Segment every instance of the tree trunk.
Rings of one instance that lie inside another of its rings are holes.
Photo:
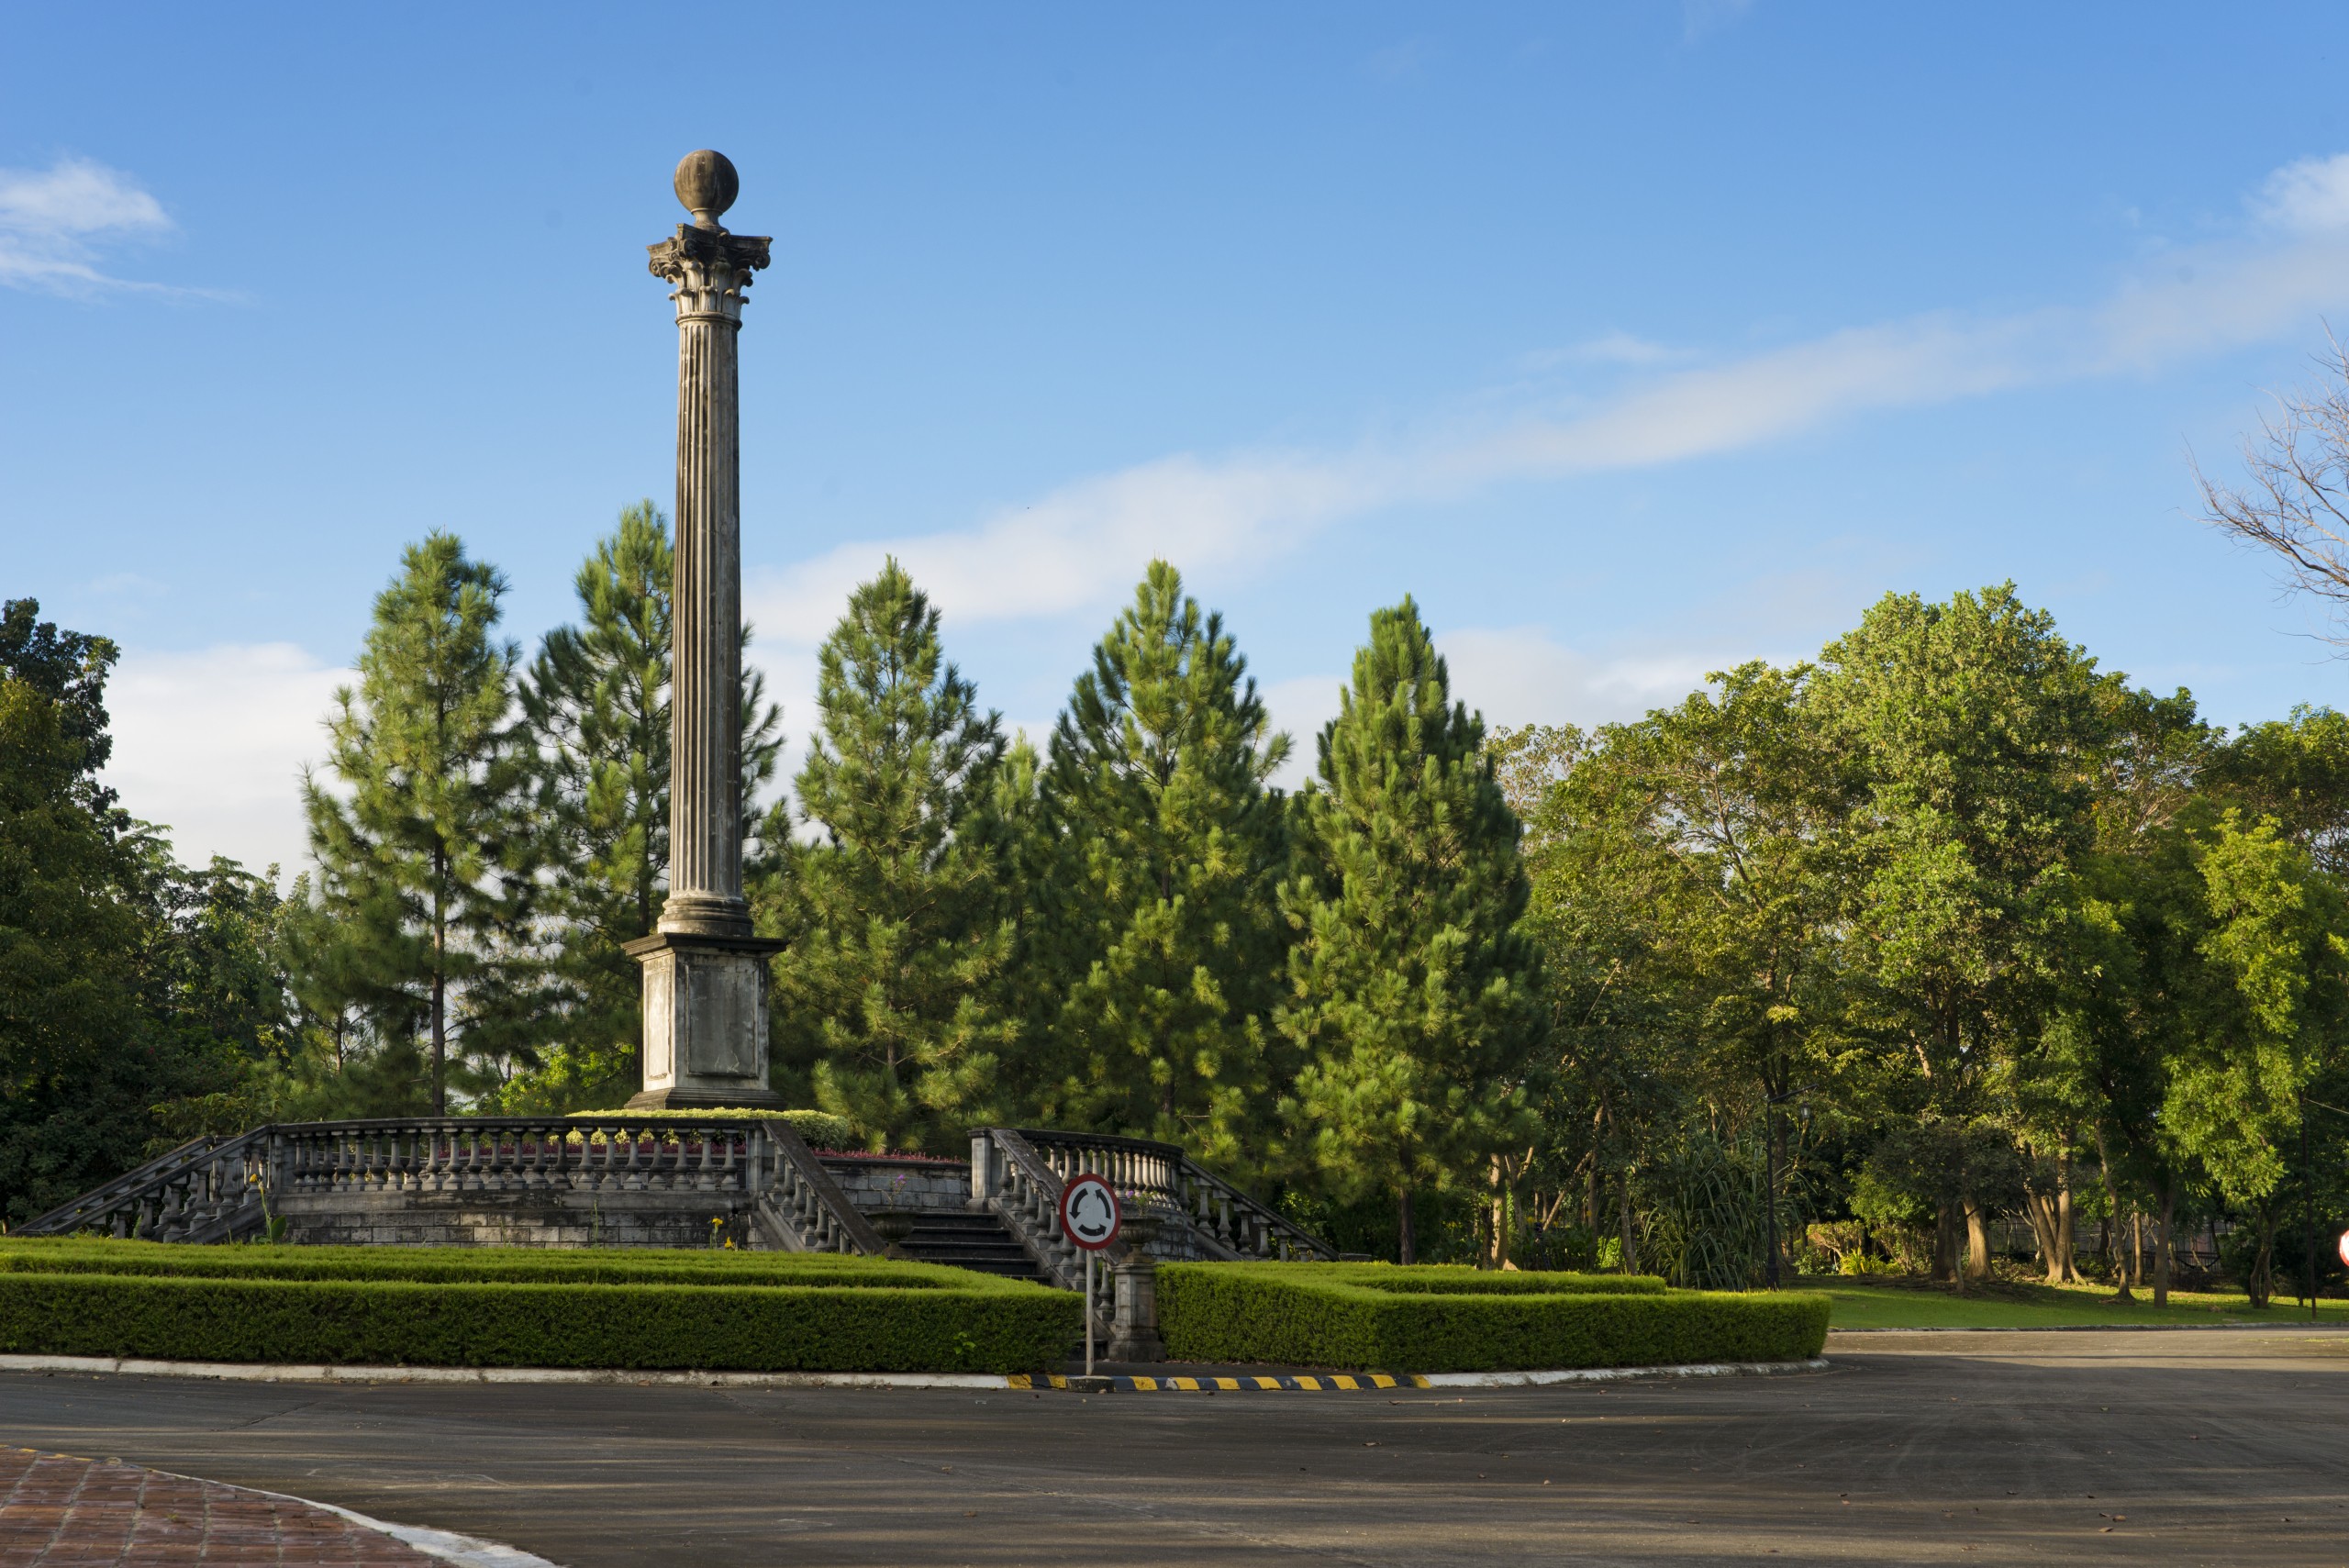
[[[2154,1280],[2154,1304],[2158,1308],[2166,1308],[2172,1265],[2172,1240],[2176,1193],[2175,1178],[2165,1175],[2161,1193],[2161,1207],[2157,1222]]]
[[[2273,1300],[2273,1245],[2277,1218],[2271,1203],[2263,1205],[2254,1217],[2257,1242],[2245,1284],[2249,1305],[2255,1309],[2265,1309]]]
[[[1964,1204],[1967,1251],[1965,1265],[1965,1277],[1971,1281],[1986,1280],[1991,1273],[1986,1214],[1982,1207],[1969,1198]]]
[[[2075,1207],[2068,1153],[2058,1156],[2057,1231],[2062,1273],[2055,1283],[2077,1283],[2080,1279],[2075,1251]]]
[[[1501,1159],[1497,1154],[1491,1160],[1491,1180],[1493,1190],[1491,1215],[1493,1242],[1490,1253],[1490,1266],[1496,1270],[1507,1267],[1508,1260],[1508,1193]]]
[[[1958,1206],[1948,1202],[1937,1204],[1935,1236],[1931,1277],[1934,1283],[1957,1283],[1962,1287],[1957,1263],[1959,1223]]]
[[[1620,1178],[1620,1218],[1622,1273],[1633,1274],[1638,1273],[1636,1218],[1634,1210],[1631,1175],[1627,1170]]]
[[[2031,1227],[2040,1260],[2049,1284],[2060,1283],[2062,1274],[2054,1200],[2050,1195],[2026,1191],[2024,1206],[2025,1217]]]
[[[431,1004],[432,1092],[435,1116],[444,1117],[448,1114],[445,1075],[446,1053],[445,1014],[445,977],[436,969],[432,982]]]
[[[2120,1240],[2121,1212],[2110,1159],[2100,1126],[2096,1134],[2102,1184],[2107,1200],[2103,1236],[2103,1251],[2109,1270],[2114,1276],[2118,1286],[2115,1300],[2132,1300],[2130,1266],[2115,1257],[2114,1243]]]
[[[1411,1195],[1410,1187],[1406,1184],[1399,1188],[1398,1206],[1398,1262],[1405,1266],[1416,1263],[1416,1254]]]

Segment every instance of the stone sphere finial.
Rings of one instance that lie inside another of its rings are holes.
[[[677,166],[674,181],[674,193],[700,228],[718,228],[719,217],[733,205],[739,193],[739,177],[735,167],[724,155],[709,149],[689,152]]]

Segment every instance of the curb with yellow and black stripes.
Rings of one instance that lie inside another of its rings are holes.
[[[1427,1377],[1413,1374],[1395,1375],[1379,1373],[1270,1375],[1125,1375],[1091,1377],[1041,1373],[1011,1375],[1006,1380],[1012,1389],[1050,1389],[1091,1392],[1370,1391],[1430,1386]]]
[[[1089,1393],[1333,1391],[1533,1387],[1587,1383],[1671,1381],[1727,1376],[1768,1376],[1826,1372],[1830,1367],[1823,1356],[1787,1362],[1701,1363],[1654,1366],[1436,1373],[1340,1373],[1161,1375],[1115,1375],[1010,1374],[1004,1381],[1010,1389]]]

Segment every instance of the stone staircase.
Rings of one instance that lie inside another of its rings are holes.
[[[1011,1278],[1052,1284],[996,1213],[983,1210],[960,1212],[931,1210],[923,1212],[900,1247],[916,1261],[960,1267]]]

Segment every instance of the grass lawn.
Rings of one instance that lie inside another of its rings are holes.
[[[1963,1298],[1945,1292],[1842,1276],[1806,1276],[1794,1283],[1798,1289],[1826,1293],[1831,1299],[1831,1329],[1903,1328],[2038,1328],[2073,1326],[2161,1325],[2181,1327],[2232,1323],[2281,1325],[2309,1322],[2307,1308],[2284,1296],[2264,1311],[2252,1311],[2243,1295],[2171,1292],[2167,1309],[2155,1311],[2145,1291],[2132,1304],[2114,1304],[2110,1286],[2054,1286],[1998,1283],[1971,1289]],[[2331,1299],[2320,1302],[2320,1323],[2349,1326],[2349,1301]]]

